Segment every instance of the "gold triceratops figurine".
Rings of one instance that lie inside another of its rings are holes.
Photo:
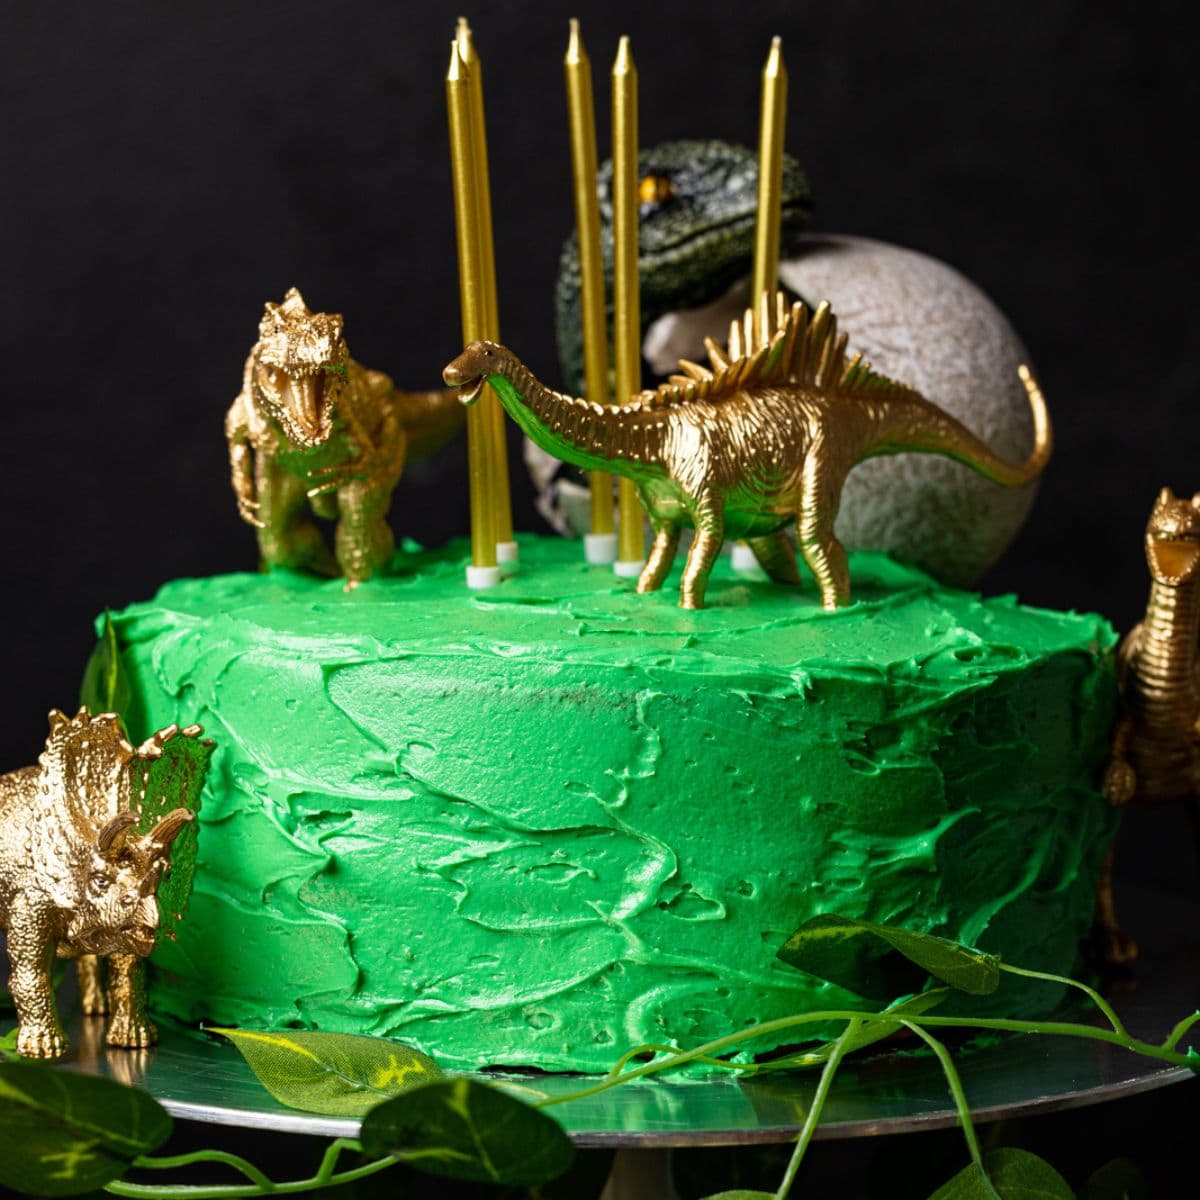
[[[349,356],[340,314],[312,313],[295,287],[280,304],[268,303],[244,370],[243,387],[225,418],[233,487],[241,517],[256,529],[263,563],[345,577],[349,590],[389,563],[395,542],[387,518],[391,496],[408,458],[429,455],[446,443],[465,422],[455,395],[441,390],[411,393],[398,390],[387,375],[363,367]],[[335,555],[330,552],[310,514],[336,521]]]
[[[909,388],[874,372],[857,356],[847,359],[846,342],[827,303],[810,315],[805,305],[764,293],[760,307],[732,324],[726,350],[707,340],[710,367],[681,360],[680,372],[653,391],[643,391],[620,405],[606,406],[550,391],[505,346],[475,341],[442,372],[446,383],[463,388],[463,403],[471,404],[488,381],[513,419],[535,443],[558,458],[590,470],[610,471],[634,480],[656,536],[636,589],[641,593],[659,589],[671,567],[683,525],[697,530],[682,577],[680,604],[686,608],[702,608],[709,573],[725,538],[744,538],[769,577],[781,583],[799,583],[796,559],[784,528],[795,523],[801,552],[819,585],[824,608],[833,609],[850,601],[847,555],[833,531],[844,482],[852,467],[868,457],[906,452],[934,453],[956,459],[1001,485],[1022,486],[1037,478],[1049,457],[1053,438],[1044,400],[1027,367],[1019,369],[1033,415],[1034,447],[1024,463],[1006,462],[956,420]]]
[[[105,1040],[110,1045],[136,1048],[152,1044],[157,1033],[145,1014],[141,961],[154,947],[160,916],[155,894],[174,840],[195,815],[185,806],[168,811],[148,830],[139,830],[141,794],[148,765],[161,758],[172,737],[197,738],[201,727],[163,729],[136,749],[127,740],[118,717],[112,712],[93,716],[83,707],[72,719],[56,710],[49,714],[49,735],[37,764],[0,776],[0,927],[6,929],[11,970],[10,988],[20,1024],[16,1050],[27,1057],[56,1058],[67,1048],[53,993],[52,970],[55,957],[78,959],[80,992],[85,1014],[111,1013]],[[104,988],[100,957],[108,957],[108,987]]]
[[[1169,488],[1160,490],[1147,524],[1143,546],[1152,581],[1144,619],[1124,638],[1118,650],[1117,665],[1122,708],[1102,789],[1112,804],[1192,803],[1194,820],[1200,816],[1195,807],[1200,794],[1200,659],[1197,641],[1200,634],[1200,492],[1189,499],[1176,497]],[[1102,877],[1097,916],[1102,956],[1118,965],[1137,957],[1136,944],[1119,930],[1112,900],[1111,853]]]

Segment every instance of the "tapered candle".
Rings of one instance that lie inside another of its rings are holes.
[[[482,67],[466,18],[459,18],[456,29],[456,38],[460,56],[467,69],[467,82],[471,103],[471,142],[474,166],[481,276],[484,309],[483,336],[489,340],[499,341],[498,301],[495,267],[489,166],[484,112]],[[489,443],[494,456],[491,471],[497,540],[497,557],[500,564],[517,560],[517,545],[513,538],[513,530],[505,422],[503,408],[489,386],[481,397],[490,425]]]
[[[445,84],[448,113],[457,241],[462,335],[464,344],[485,337],[486,309],[476,189],[476,163],[472,141],[473,117],[468,70],[455,39],[451,44],[451,56]],[[493,477],[492,422],[483,403],[472,406],[467,412],[467,431],[471,533],[471,564],[467,569],[468,587],[487,587],[499,582],[500,574],[496,558],[497,527]]]
[[[781,52],[781,38],[774,37],[762,75],[758,161],[757,211],[752,281],[749,300],[756,314],[762,312],[760,298],[764,289],[774,292],[777,286],[780,249],[782,168],[787,89],[787,75]],[[758,567],[757,560],[747,543],[739,541],[732,547],[732,564],[736,570],[752,570]]]
[[[591,64],[579,34],[579,22],[572,19],[564,64],[568,109],[573,185],[580,270],[582,336],[586,398],[600,404],[609,403],[607,337],[599,207],[597,192],[597,156]],[[611,563],[616,557],[616,539],[614,533],[612,475],[599,471],[590,473],[591,512],[589,537],[584,538],[588,562]]]
[[[614,284],[614,326],[613,333],[617,403],[623,403],[641,389],[641,346],[638,261],[638,187],[637,76],[628,37],[621,37],[612,73]],[[631,576],[639,573],[644,560],[643,515],[634,481],[621,477],[618,490],[618,557],[613,569],[620,575]]]
[[[788,78],[781,51],[781,40],[778,36],[773,39],[762,76],[758,162],[757,217],[752,287],[750,302],[757,312],[760,306],[760,296],[764,290],[774,291],[777,283],[780,247],[782,168]]]

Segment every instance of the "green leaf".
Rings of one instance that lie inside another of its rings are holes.
[[[19,1030],[19,1026],[15,1026],[0,1038],[0,1058],[10,1058],[14,1059],[18,1058],[16,1051],[16,1043]]]
[[[0,1156],[0,1185],[21,1192],[45,1196],[74,1195],[92,1191],[121,1176],[138,1156],[150,1153],[166,1140],[172,1129],[171,1118],[158,1102],[147,1094],[106,1079],[52,1069],[28,1063],[0,1062],[0,1127],[4,1132],[4,1149]]]
[[[1044,1160],[1027,1151],[1013,1148],[1000,1148],[984,1155],[985,1176],[973,1162],[934,1193],[929,1200],[994,1200],[997,1195],[1003,1200],[1075,1200],[1074,1194],[1060,1174]]]
[[[743,1189],[738,1189],[714,1194],[701,1199],[703,1200],[774,1200],[777,1193]]]
[[[105,712],[115,712],[123,716],[127,713],[130,697],[128,681],[122,666],[115,629],[110,614],[106,612],[101,638],[87,663],[81,685],[80,703],[86,705],[93,715]]]
[[[561,1127],[552,1118],[497,1089],[461,1076],[428,1084],[375,1107],[364,1120],[359,1140],[368,1154],[390,1154],[401,1161],[431,1174],[470,1181],[529,1186],[555,1179],[570,1167],[575,1150]]]
[[[298,1110],[326,1115],[351,1117],[362,1116],[381,1102],[443,1077],[441,1069],[427,1056],[403,1044],[383,1038],[324,1032],[288,1031],[263,1031],[211,1028],[207,1031],[223,1035],[235,1044],[262,1085],[280,1102]]]
[[[999,984],[999,958],[937,936],[826,913],[809,919],[792,934],[776,955],[785,963],[866,997],[883,998],[919,991],[927,974],[954,988],[975,995],[991,994]]]
[[[151,760],[135,759],[135,768],[139,773],[135,784],[142,796],[139,812],[138,833],[148,833],[160,819],[175,808],[185,807],[198,815],[205,775],[215,748],[211,742],[179,734],[165,742],[161,757]],[[193,888],[199,836],[198,820],[186,824],[171,846],[170,869],[162,875],[156,895],[160,910],[159,936],[171,938],[186,909]]]
[[[1147,1193],[1145,1181],[1140,1169],[1128,1158],[1120,1158],[1110,1162],[1090,1176],[1079,1194],[1079,1200],[1145,1200]]]

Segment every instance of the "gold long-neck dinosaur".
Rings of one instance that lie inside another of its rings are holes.
[[[1118,651],[1118,678],[1121,695],[1121,715],[1116,727],[1112,756],[1103,781],[1103,791],[1113,805],[1188,802],[1200,850],[1200,517],[1200,492],[1189,500],[1177,498],[1167,487],[1156,498],[1146,529],[1143,548],[1152,581],[1144,618],[1123,640]],[[1137,944],[1119,928],[1113,896],[1111,848],[1101,876],[1097,909],[1097,935],[1100,957],[1119,966],[1137,957]]]
[[[782,293],[771,304],[765,293],[760,307],[732,325],[726,351],[708,340],[711,368],[681,360],[681,375],[610,408],[548,390],[507,348],[490,342],[474,342],[443,371],[446,383],[463,388],[463,403],[473,403],[486,380],[517,423],[541,448],[587,469],[602,469],[635,479],[656,538],[638,582],[638,592],[658,590],[668,573],[683,525],[697,530],[681,581],[681,605],[702,608],[708,575],[725,537],[745,537],[768,576],[781,583],[798,583],[797,563],[783,529],[795,520],[802,556],[818,581],[825,609],[849,603],[850,585],[845,551],[833,532],[844,480],[856,463],[873,456],[918,451],[953,457],[1001,485],[1022,486],[1037,477],[1051,454],[1052,434],[1044,400],[1028,369],[1020,368],[1033,415],[1035,442],[1027,461],[1017,465],[1000,458],[960,423],[909,388],[875,373],[857,356],[849,360],[829,305],[822,304],[811,317],[803,303],[789,308]]]
[[[1126,795],[1114,794],[1116,800],[1134,799],[1152,803],[1194,798],[1200,791],[1200,685],[1197,641],[1200,634],[1200,493],[1190,499],[1177,499],[1168,487],[1158,495],[1145,533],[1145,553],[1152,580],[1144,619],[1124,639],[1118,651],[1119,674],[1124,710],[1114,751],[1114,762],[1128,762],[1133,774],[1126,781]]]
[[[391,496],[408,457],[422,457],[441,447],[463,425],[463,413],[452,392],[401,392],[387,375],[363,367],[349,356],[340,314],[312,313],[294,287],[279,305],[268,303],[244,370],[243,387],[225,419],[233,486],[241,518],[257,528],[260,553],[266,564],[344,575],[350,589],[390,562],[394,543],[387,517]],[[318,516],[337,520],[335,555],[331,555],[308,509]]]

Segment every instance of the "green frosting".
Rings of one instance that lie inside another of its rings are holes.
[[[1071,971],[1092,912],[1095,876],[1116,819],[1094,788],[1115,706],[1111,630],[1102,618],[1040,611],[944,589],[917,572],[868,553],[853,558],[854,606],[827,614],[811,587],[798,593],[715,569],[705,611],[679,610],[674,587],[642,597],[606,570],[584,567],[578,543],[525,538],[519,575],[484,593],[464,589],[462,546],[398,554],[393,573],[345,594],[341,584],[282,572],[177,581],[113,618],[132,694],[129,724],[138,736],[172,721],[201,721],[218,743],[202,808],[195,895],[177,938],[155,952],[152,997],[160,1013],[252,1027],[298,1026],[401,1037],[451,1068],[502,1064],[599,1071],[641,1041],[687,1045],[799,1010],[860,1002],[775,960],[775,950],[805,918],[827,911],[946,934],[1034,968]],[[1009,978],[987,1007],[1023,1016],[1049,1010],[1062,998],[1052,985]]]

